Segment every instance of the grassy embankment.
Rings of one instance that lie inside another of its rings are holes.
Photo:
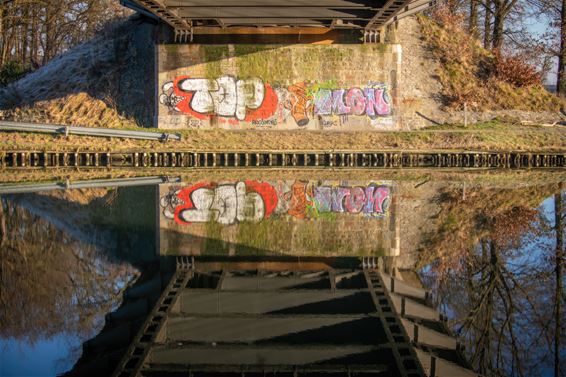
[[[564,108],[565,102],[544,88],[539,73],[520,57],[504,56],[496,52],[484,49],[480,41],[471,36],[462,16],[449,13],[440,9],[433,18],[419,15],[418,20],[421,27],[423,42],[433,58],[439,63],[435,72],[442,86],[440,96],[447,110],[462,109],[465,102],[469,109],[479,111],[502,110],[517,110],[537,112],[544,111],[557,112]]]
[[[566,127],[519,126],[495,121],[472,126],[444,126],[415,131],[393,132],[328,132],[262,131],[196,130],[173,131],[182,134],[182,141],[172,141],[166,142],[98,138],[77,136],[64,137],[40,134],[24,134],[6,133],[0,134],[0,150],[76,151],[101,150],[123,151],[142,150],[148,151],[189,150],[193,151],[216,150],[377,150],[385,149],[406,150],[471,150],[488,151],[507,150],[530,151],[563,151],[566,145]]]

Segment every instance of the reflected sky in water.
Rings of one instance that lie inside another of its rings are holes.
[[[80,348],[82,344],[82,340],[64,335],[59,335],[47,340],[39,340],[33,344],[27,342],[14,339],[4,339],[0,340],[0,349],[1,353],[0,358],[0,375],[5,376],[54,376],[62,373],[72,368],[78,357],[75,351]]]

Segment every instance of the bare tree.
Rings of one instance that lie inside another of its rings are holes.
[[[485,11],[484,20],[484,38],[483,42],[484,48],[489,49],[491,48],[492,40],[492,16],[493,12],[492,9],[492,0],[485,0],[484,7]]]
[[[110,0],[0,0],[0,69],[10,64],[15,65],[21,69],[33,69],[73,46],[92,38],[109,21],[128,14],[116,1]]]
[[[562,265],[563,265],[565,256],[564,253],[564,223],[563,225],[564,210],[562,204],[562,192],[557,192],[554,197],[555,211],[555,225],[556,241],[555,264],[555,286],[554,309],[554,318],[555,322],[554,337],[554,373],[555,377],[561,376],[561,367],[560,363],[561,343],[562,337],[561,333],[562,323],[562,304],[564,292],[563,287]]]
[[[469,21],[469,30],[470,34],[476,38],[478,37],[478,1],[476,0],[470,0]]]
[[[558,55],[558,64],[557,87],[557,91],[561,97],[566,97],[566,0],[561,0],[560,23],[560,49]]]
[[[556,376],[561,376],[564,368],[560,355],[564,342],[563,304],[564,298],[562,267],[564,258],[564,211],[561,198],[556,197],[555,184],[535,189],[490,192],[490,190],[470,190],[465,201],[460,200],[456,192],[447,191],[441,194],[443,210],[437,216],[442,229],[427,245],[437,250],[438,258],[429,260],[428,280],[433,280],[442,305],[452,313],[451,322],[465,347],[467,357],[474,368],[483,375],[498,376],[539,376],[542,365],[554,365]],[[555,200],[556,213],[562,213],[553,223],[541,218],[541,212],[535,209],[544,199],[549,197]]]

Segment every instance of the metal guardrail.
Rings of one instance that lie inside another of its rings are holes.
[[[496,152],[460,152],[374,151],[357,152],[347,151],[296,151],[290,152],[278,151],[178,152],[51,152],[29,151],[0,151],[0,168],[59,168],[63,167],[84,168],[356,168],[379,169],[426,168],[489,168],[512,169],[537,168],[566,168],[566,153]]]
[[[99,180],[91,180],[72,182],[66,181],[47,183],[11,184],[0,184],[0,195],[11,194],[33,193],[42,191],[76,189],[112,187],[125,187],[151,185],[155,185],[163,183],[176,182],[181,182],[181,177],[156,176],[150,177],[141,177],[117,179]]]
[[[84,127],[70,126],[47,124],[28,123],[24,122],[0,121],[0,131],[33,132],[58,134],[67,135],[73,134],[78,135],[100,137],[114,137],[135,139],[152,140],[164,141],[171,140],[181,140],[181,135],[177,134],[153,132],[124,130],[104,128]]]

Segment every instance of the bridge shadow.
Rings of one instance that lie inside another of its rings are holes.
[[[79,127],[82,118],[88,121],[98,120],[102,124],[112,121],[117,121],[115,116],[108,116],[109,110],[115,110],[118,115],[142,127],[153,127],[157,108],[156,97],[157,74],[156,59],[158,46],[163,44],[174,45],[187,44],[176,41],[173,30],[166,25],[156,23],[151,19],[141,15],[135,15],[124,21],[109,25],[92,40],[74,47],[18,81],[0,89],[0,110],[4,111],[3,117],[7,119],[22,119],[21,112],[11,113],[14,109],[22,108],[30,110],[23,112],[29,121],[49,121],[53,116],[57,119],[74,119]],[[290,34],[210,34],[196,35],[193,43],[207,45],[245,44],[260,45],[262,51],[281,48],[293,44],[328,43],[361,43],[359,31],[331,30],[316,33],[307,30],[300,33]],[[239,57],[257,52],[254,48],[236,48],[228,55],[205,52],[201,61],[188,59],[178,66],[189,67],[196,64],[209,63],[234,57]],[[50,107],[45,101],[59,100],[55,107]],[[32,108],[38,105],[40,110],[34,112]],[[97,101],[102,101],[107,108],[103,108]]]

